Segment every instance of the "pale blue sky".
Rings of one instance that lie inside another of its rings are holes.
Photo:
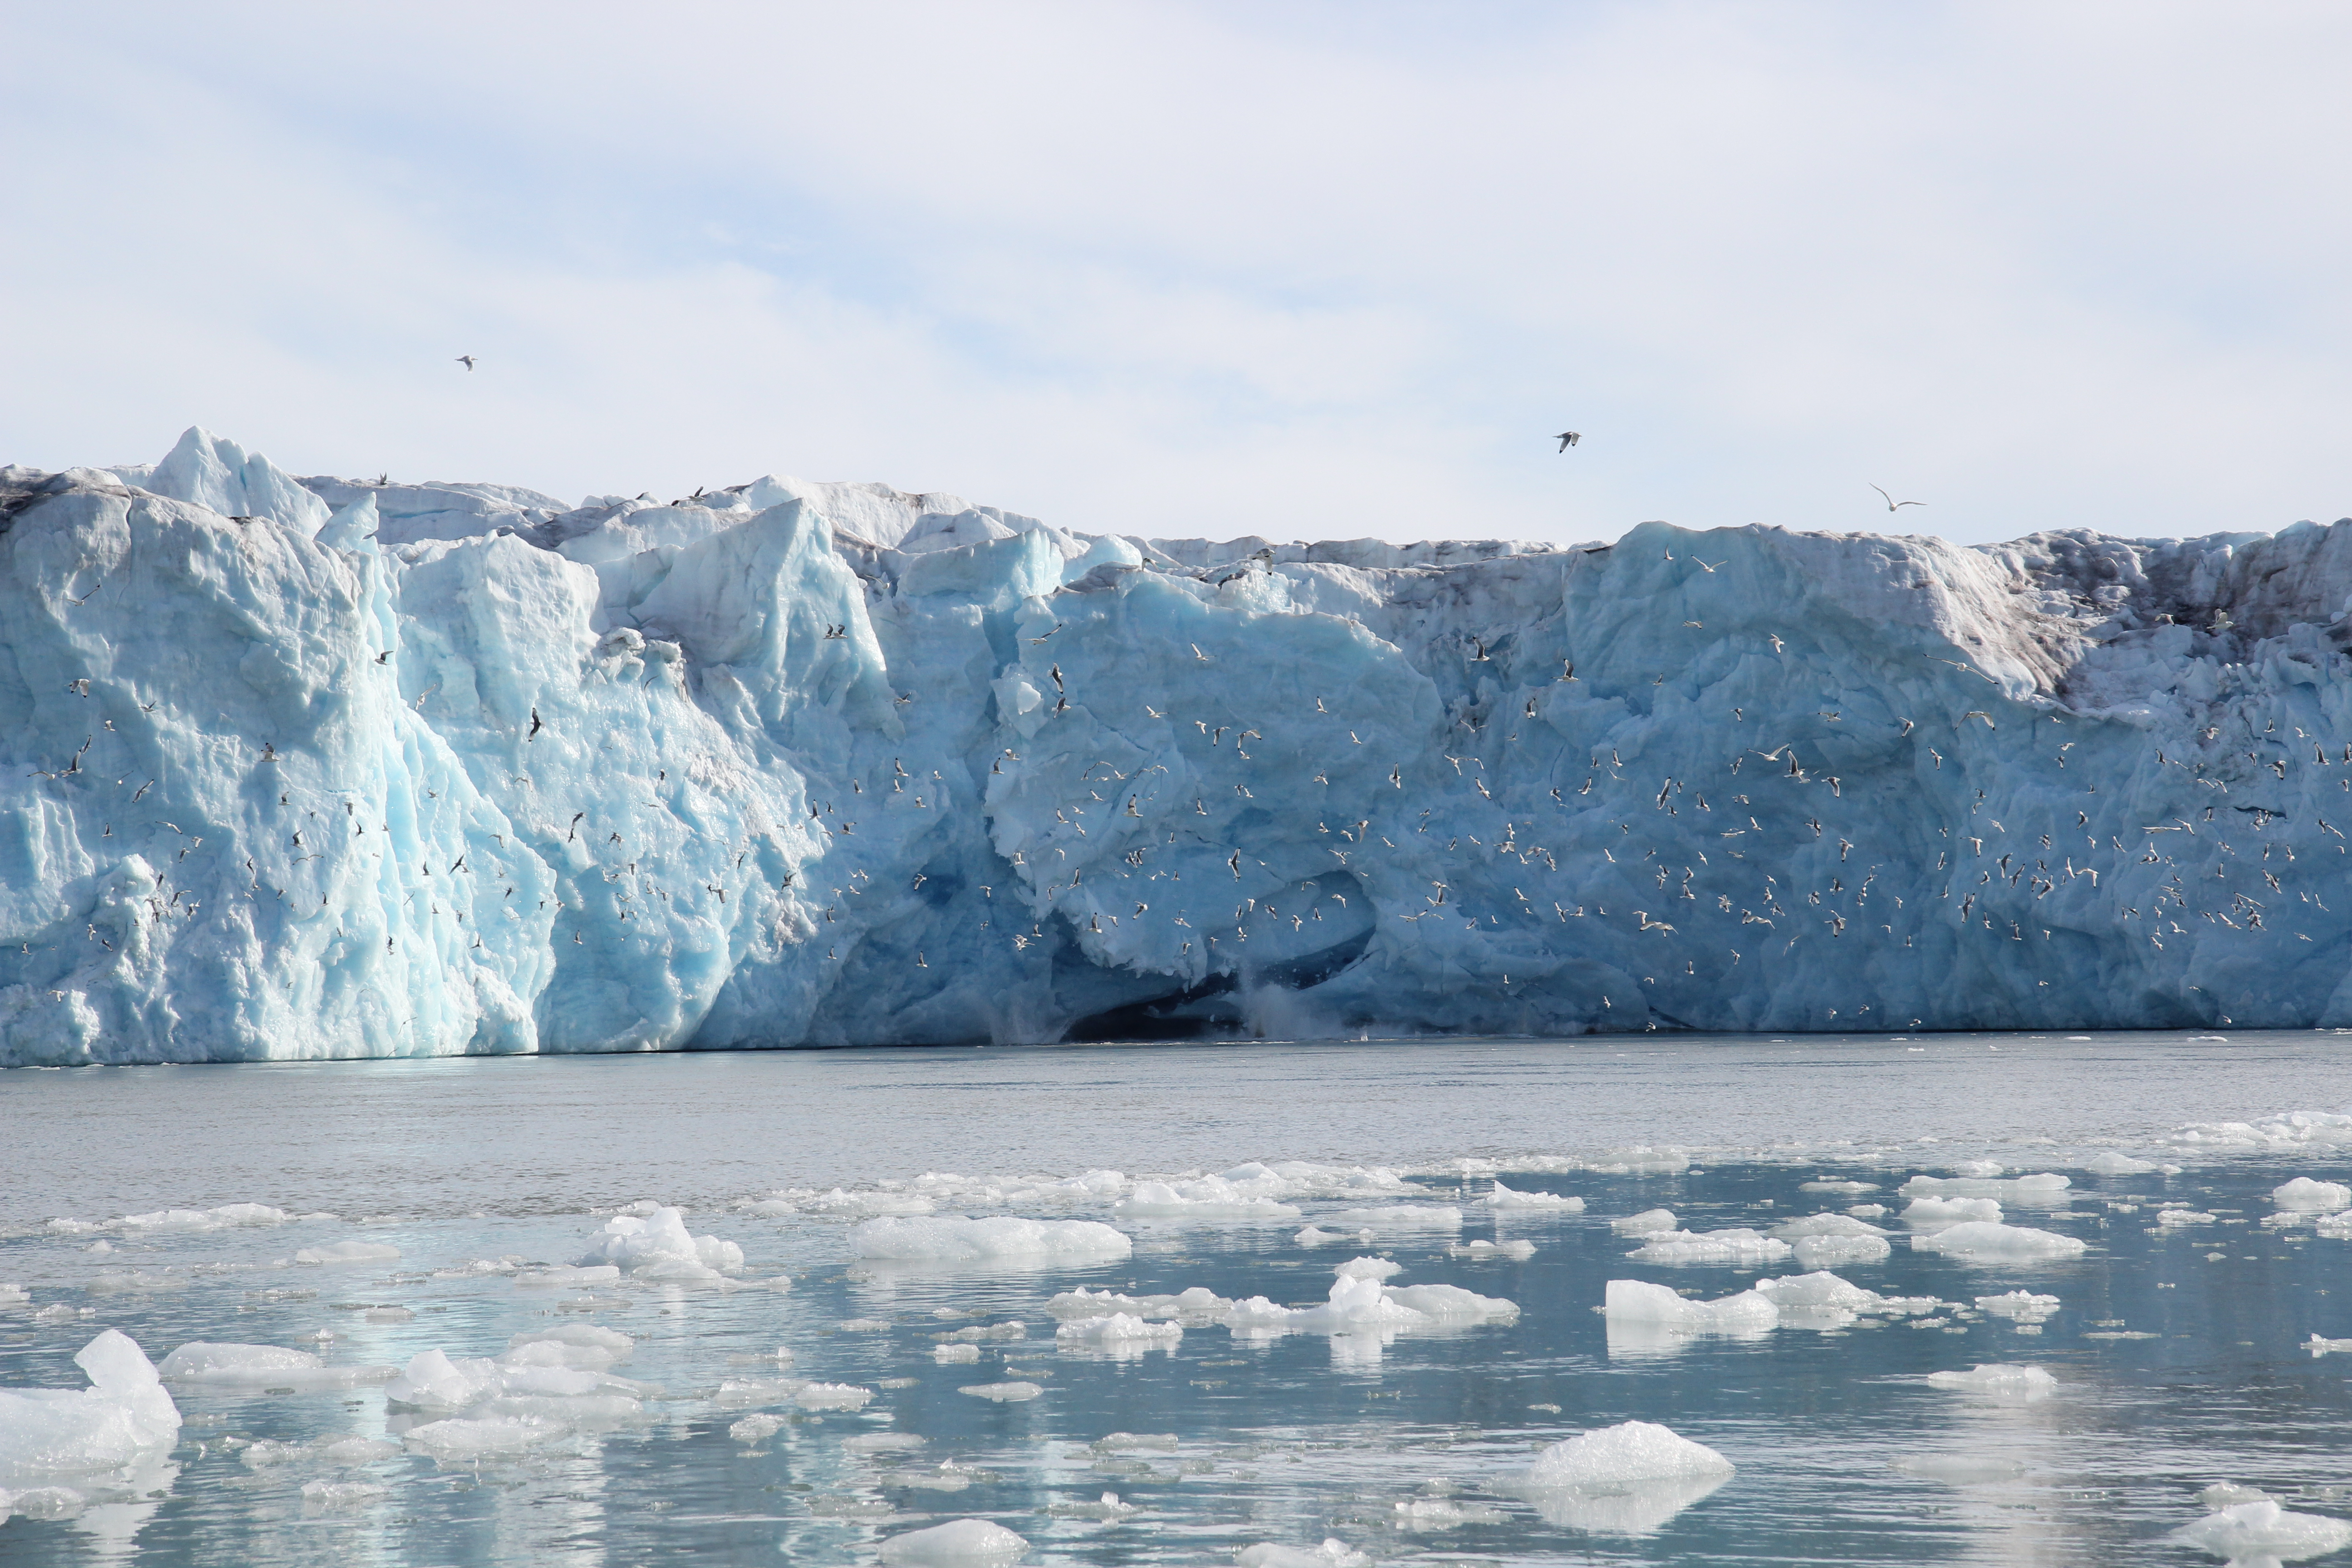
[[[13,214],[0,258],[0,459],[58,466],[154,458],[201,422],[298,470],[505,480],[557,492],[677,493],[773,471],[948,490],[1087,530],[1215,535],[1595,538],[1639,521],[1926,530],[1971,542],[2074,525],[2142,535],[2263,528],[2352,512],[2352,192],[2351,10],[2333,5],[46,5],[4,0],[16,72],[0,109]],[[1869,483],[1931,503],[1890,520]]]

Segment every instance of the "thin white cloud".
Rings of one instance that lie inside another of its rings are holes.
[[[1597,537],[1651,516],[1698,525],[1916,526],[1974,541],[2071,525],[2143,534],[2252,528],[2352,510],[2343,462],[2352,199],[2336,168],[2352,121],[2336,84],[2352,18],[2333,6],[1623,5],[1428,8],[1013,5],[310,8],[20,14],[18,55],[44,60],[0,105],[26,217],[0,258],[14,372],[0,382],[6,458],[53,465],[151,456],[198,419],[299,468],[499,479],[556,492],[677,492],[772,469],[951,490],[1083,528],[1276,535]],[[1890,520],[1871,481],[1932,503]]]

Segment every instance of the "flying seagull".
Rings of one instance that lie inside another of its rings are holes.
[[[476,357],[469,354],[457,356],[456,362],[464,364],[470,374],[477,363]]]
[[[1891,512],[1896,511],[1901,506],[1923,506],[1927,503],[1913,500],[1896,501],[1881,487],[1873,484],[1869,487],[1879,492],[1887,504],[1887,510]]]
[[[1580,440],[1580,433],[1572,430],[1559,433],[1556,438],[1560,442],[1559,450],[1563,453]]]

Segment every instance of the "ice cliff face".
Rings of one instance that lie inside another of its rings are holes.
[[[299,479],[198,430],[156,467],[0,474],[0,1061],[30,1063],[1139,1037],[1251,1026],[1271,1034],[2352,1023],[2351,523],[2152,543],[2070,531],[1981,550],[1869,536],[1640,527],[1612,547],[1169,542],[1076,534],[949,498],[772,479],[669,504],[598,497],[579,509],[503,487]]]

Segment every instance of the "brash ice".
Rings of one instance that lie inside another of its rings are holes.
[[[2073,530],[1974,550],[1919,539],[1641,525],[1612,546],[1158,541],[1072,532],[949,497],[772,478],[671,504],[600,496],[577,508],[504,486],[299,480],[231,442],[193,429],[160,465],[0,473],[0,1060],[16,1064],[1136,1037],[1246,1028],[1270,1034],[2346,1024],[2351,1022],[2352,523],[2150,543]]]

